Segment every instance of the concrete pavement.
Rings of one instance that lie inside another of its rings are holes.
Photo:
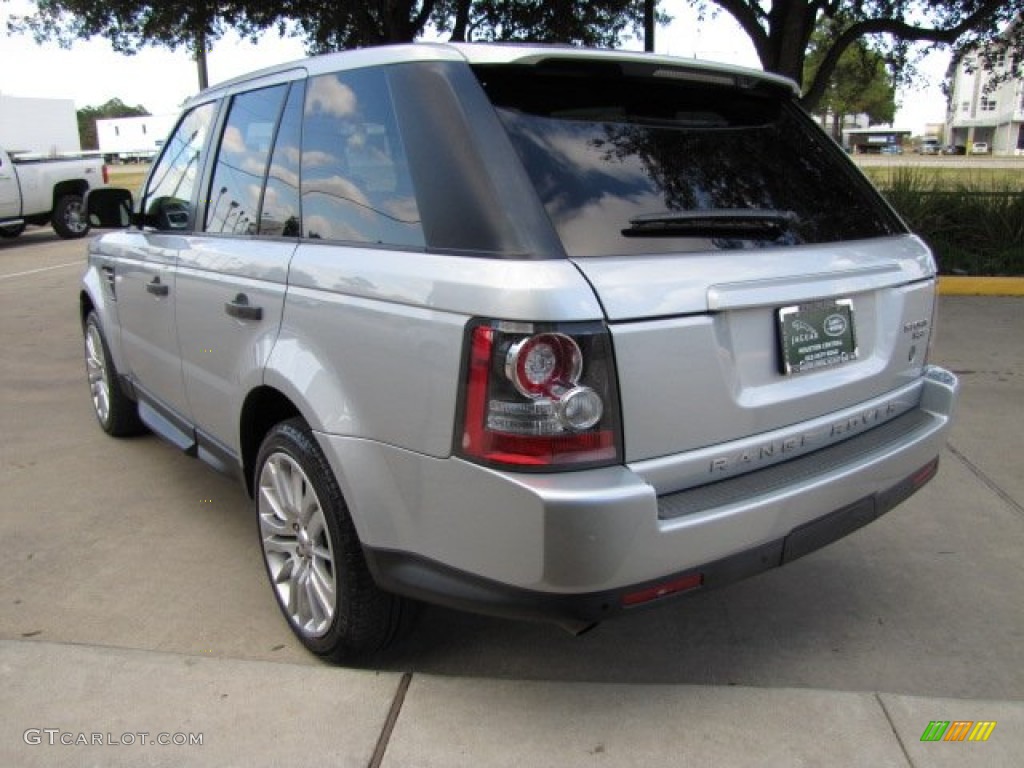
[[[390,673],[39,642],[0,641],[0,683],[6,716],[0,731],[0,764],[7,766],[302,766],[466,768],[624,766],[862,766],[883,767],[1019,766],[1024,743],[1024,702],[938,699],[884,693],[733,687],[603,684],[478,679]],[[996,722],[986,742],[921,742],[923,731],[935,720]]]
[[[920,494],[868,528],[796,563],[739,584],[608,624],[579,639],[542,625],[511,623],[435,609],[425,610],[415,634],[388,655],[361,669],[330,668],[309,656],[291,637],[265,584],[250,509],[238,486],[153,438],[113,442],[96,428],[87,401],[74,299],[84,244],[57,242],[42,231],[0,247],[0,527],[5,556],[0,561],[0,765],[381,765],[385,766],[766,765],[1020,766],[1024,740],[1024,485],[1020,470],[1024,437],[1024,299],[943,296],[934,360],[957,371],[963,384],[961,412],[937,479]],[[986,742],[921,742],[931,721],[996,722]]]

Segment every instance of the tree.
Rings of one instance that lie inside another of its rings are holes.
[[[320,53],[360,47],[413,41],[424,31],[438,4],[437,0],[380,0],[376,2],[361,0],[337,0],[333,2],[322,0],[283,0],[272,4],[254,3],[243,26],[249,33],[275,25],[283,33],[291,24],[295,33],[304,38],[310,53]]]
[[[590,3],[571,0],[455,0],[440,3],[433,17],[435,27],[450,34],[453,40],[472,41],[557,43],[616,49],[630,33],[642,33],[644,18],[644,6],[634,0],[595,0]],[[662,14],[658,19],[667,20]]]
[[[835,139],[840,140],[844,118],[850,115],[867,114],[870,124],[891,123],[895,116],[895,87],[883,56],[858,39],[842,54],[817,106],[816,112],[821,115],[824,124],[828,117],[832,118],[831,133]],[[818,68],[829,50],[829,36],[820,29],[812,38],[805,65],[804,81],[812,81]]]
[[[790,77],[802,84],[805,105],[813,110],[822,98],[843,54],[858,41],[871,40],[899,80],[913,76],[912,56],[914,44],[945,45],[960,50],[969,47],[987,52],[980,59],[990,64],[1009,49],[1024,53],[1024,30],[1013,22],[1024,14],[1024,0],[691,0],[702,14],[724,11],[734,18],[750,38],[764,69]],[[805,81],[805,62],[815,29],[828,29],[829,42],[812,76]],[[1016,57],[1018,73],[1024,73],[1024,54]]]
[[[576,0],[385,0],[371,4],[361,0],[283,0],[278,3],[251,9],[246,14],[246,30],[250,32],[275,25],[282,30],[290,24],[304,38],[311,53],[319,53],[372,45],[414,41],[430,27],[454,41],[512,41],[555,42],[602,47],[616,47],[627,29],[639,29],[644,17],[641,6],[634,0],[593,0],[587,3]]]
[[[36,0],[35,15],[12,18],[8,26],[12,33],[31,33],[38,42],[55,41],[68,48],[74,40],[105,36],[116,51],[131,54],[148,45],[163,45],[173,49],[184,46],[199,58],[230,27],[251,38],[268,29],[303,37],[311,54],[387,43],[412,42],[430,26],[458,41],[481,40],[557,42],[616,48],[627,29],[639,30],[643,22],[643,4],[634,0],[441,0],[284,0],[274,3],[234,0],[199,3],[177,0],[161,3],[133,0]]]
[[[116,50],[130,54],[145,45],[186,46],[202,65],[205,50],[230,27],[252,37],[270,28],[304,37],[311,53],[393,42],[413,41],[429,27],[450,35],[452,40],[487,40],[557,42],[616,47],[629,30],[653,29],[657,5],[653,0],[379,0],[280,0],[274,3],[236,0],[145,2],[141,0],[36,0],[36,14],[9,21],[9,32],[31,32],[39,42],[54,40],[66,46],[76,39],[100,36],[108,38]],[[1024,74],[1024,24],[1012,24],[1024,15],[1024,0],[682,0],[696,6],[702,14],[724,12],[732,16],[750,38],[764,68],[792,78],[803,85],[805,105],[813,109],[822,98],[844,52],[858,41],[865,41],[884,58],[895,78],[905,80],[913,75],[913,54],[921,49],[915,45],[950,46],[959,51],[970,48],[981,65],[988,68],[1009,52],[1017,74]],[[813,75],[806,80],[804,66],[815,29],[828,29],[829,43]]]
[[[97,119],[104,119],[120,117],[149,116],[150,112],[142,105],[131,106],[124,104],[119,98],[114,98],[99,107],[88,106],[78,110],[77,115],[78,127],[82,149],[89,150],[98,149],[98,140],[96,124]]]

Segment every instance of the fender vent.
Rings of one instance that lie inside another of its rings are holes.
[[[116,286],[114,268],[109,266],[103,266],[101,269],[104,284],[112,300],[116,301]]]

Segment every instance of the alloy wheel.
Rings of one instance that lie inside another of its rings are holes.
[[[87,374],[93,405],[98,418],[104,424],[108,422],[110,411],[110,385],[108,369],[102,338],[99,329],[94,323],[90,322],[85,335],[85,350]]]
[[[275,592],[291,623],[302,634],[309,637],[321,637],[330,629],[336,610],[337,583],[334,554],[326,516],[311,482],[299,463],[288,454],[279,451],[270,455],[263,465],[259,480],[258,514],[264,555]]]

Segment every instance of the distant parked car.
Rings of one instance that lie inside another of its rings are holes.
[[[966,146],[962,145],[946,145],[942,150],[942,154],[947,155],[966,155]]]
[[[903,153],[902,147],[898,145],[886,145],[880,149],[881,154],[896,155],[902,155]]]
[[[988,143],[984,142],[973,142],[971,150],[971,154],[988,154],[990,150]]]
[[[916,148],[915,153],[923,155],[935,155],[940,153],[940,146],[936,140],[925,140]]]

